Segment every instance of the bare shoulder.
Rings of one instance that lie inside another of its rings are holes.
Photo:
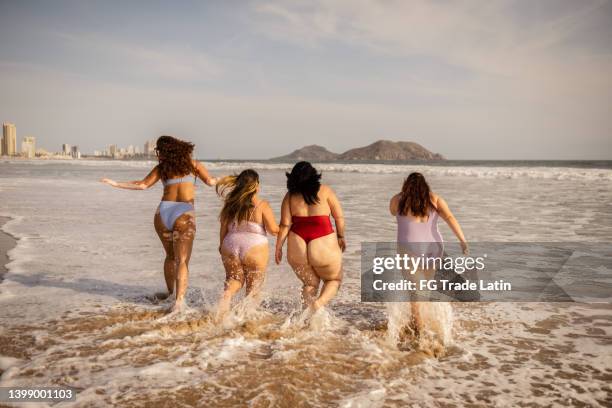
[[[319,189],[319,194],[321,194],[325,196],[328,196],[336,193],[334,191],[329,185],[324,184],[322,184]]]
[[[430,192],[430,199],[432,204],[436,207],[437,207],[439,202],[440,202],[441,198],[439,195],[433,192]]]
[[[392,197],[390,201],[393,203],[393,202],[397,202],[399,201],[401,197],[401,193],[398,193],[393,196]]]
[[[262,208],[262,210],[266,209],[270,209],[271,207],[268,201],[263,199],[260,199],[259,204]]]
[[[149,174],[150,175],[158,176],[159,174],[159,164],[153,167]]]

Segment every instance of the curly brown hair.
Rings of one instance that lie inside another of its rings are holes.
[[[195,144],[180,140],[171,136],[163,135],[157,139],[155,150],[159,160],[158,168],[161,179],[165,180],[177,177],[182,177],[191,174],[195,174],[196,170],[191,157]]]

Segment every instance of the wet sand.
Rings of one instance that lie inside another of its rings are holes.
[[[7,252],[16,246],[16,240],[12,235],[8,234],[3,231],[0,231],[0,283],[3,279],[3,277],[7,271],[6,264],[10,261]],[[7,217],[0,217],[0,228],[11,219]]]

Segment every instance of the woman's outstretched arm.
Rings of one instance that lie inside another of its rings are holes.
[[[334,191],[330,187],[329,189],[328,202],[331,212],[332,217],[334,218],[336,229],[337,236],[339,245],[343,253],[346,249],[345,232],[345,224],[342,207]]]
[[[197,161],[194,161],[194,168],[195,166],[197,176],[206,184],[209,186],[215,186],[217,182],[217,178],[214,177],[209,175],[208,171],[205,166],[201,163]]]
[[[101,182],[112,186],[118,188],[133,190],[144,190],[149,188],[156,183],[160,179],[159,172],[156,165],[151,171],[145,178],[141,180],[131,181],[115,181],[111,179],[107,178],[101,179]]]
[[[287,193],[284,198],[282,203],[281,210],[281,216],[279,228],[276,241],[275,260],[277,264],[280,264],[282,257],[282,248],[286,239],[288,235],[291,224],[290,196],[291,194]]]
[[[436,208],[438,213],[444,220],[451,229],[459,241],[461,245],[464,255],[467,255],[469,252],[467,243],[460,225],[449,208],[445,200],[441,197],[436,195]]]

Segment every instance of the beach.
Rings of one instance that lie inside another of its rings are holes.
[[[242,302],[222,326],[214,323],[210,314],[223,287],[225,274],[218,254],[218,215],[221,203],[212,189],[198,184],[196,198],[196,239],[190,266],[187,314],[171,317],[164,312],[171,303],[154,301],[151,295],[164,289],[162,271],[163,251],[151,223],[161,195],[161,185],[146,191],[115,190],[98,182],[103,176],[125,181],[142,178],[153,166],[152,162],[82,161],[65,162],[0,161],[0,216],[16,220],[0,219],[5,234],[0,234],[0,257],[18,238],[0,288],[0,386],[71,386],[77,390],[78,400],[61,406],[192,406],[339,406],[343,407],[584,406],[612,406],[612,306],[608,303],[454,303],[451,321],[446,322],[453,338],[444,353],[436,358],[412,338],[392,336],[388,320],[401,310],[401,304],[360,303],[360,243],[395,240],[395,221],[388,213],[388,201],[411,170],[423,171],[434,190],[445,198],[471,242],[612,242],[612,169],[553,165],[484,165],[321,164],[323,182],[333,186],[345,210],[347,247],[344,257],[344,280],[337,298],[305,327],[298,320],[300,283],[286,263],[269,265],[261,308]],[[269,201],[278,219],[289,163],[206,162],[211,173],[217,177],[253,166],[261,176],[261,196]],[[454,241],[451,231],[441,223],[440,229],[446,241]]]

